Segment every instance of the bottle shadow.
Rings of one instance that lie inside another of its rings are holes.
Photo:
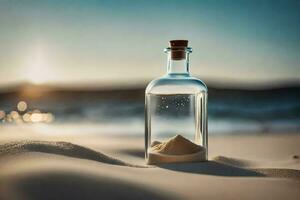
[[[206,161],[206,162],[184,163],[161,164],[157,165],[158,167],[174,171],[178,171],[183,172],[198,174],[212,175],[219,176],[240,177],[262,177],[266,176],[262,173],[249,169],[242,168],[225,164],[214,161]]]

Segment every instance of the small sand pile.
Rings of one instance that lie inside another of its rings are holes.
[[[206,152],[204,147],[197,145],[189,140],[180,135],[176,135],[176,136],[172,138],[165,142],[160,143],[162,142],[155,141],[151,144],[151,148],[149,149],[148,158],[148,164],[168,163],[177,162],[183,162],[202,161],[206,160]]]

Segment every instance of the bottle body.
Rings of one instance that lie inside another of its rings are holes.
[[[205,84],[198,79],[189,76],[181,75],[168,75],[151,82],[146,89],[145,96],[145,156],[148,163],[149,163],[149,151],[155,142],[160,141],[165,141],[177,135],[181,135],[196,144],[202,146],[205,150],[201,157],[196,160],[200,161],[204,161],[208,159],[208,150],[207,115],[207,88]]]

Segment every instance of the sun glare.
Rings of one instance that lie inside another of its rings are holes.
[[[51,70],[50,62],[48,52],[45,51],[45,48],[42,48],[42,45],[39,44],[31,53],[32,54],[28,56],[28,63],[26,67],[25,68],[25,78],[30,82],[35,84],[39,84],[51,81],[51,76],[53,76]]]

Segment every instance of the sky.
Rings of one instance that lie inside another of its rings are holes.
[[[23,82],[65,84],[77,85],[89,83],[108,85],[121,84],[134,84],[143,83],[166,73],[166,56],[163,51],[170,39],[187,39],[192,49],[190,70],[193,75],[205,80],[210,80],[220,82],[232,82],[249,83],[287,81],[300,79],[300,1],[244,1],[240,0],[174,1],[141,1],[129,0],[125,1],[73,0],[38,0],[34,1],[28,0],[0,0],[0,85],[7,85]]]

